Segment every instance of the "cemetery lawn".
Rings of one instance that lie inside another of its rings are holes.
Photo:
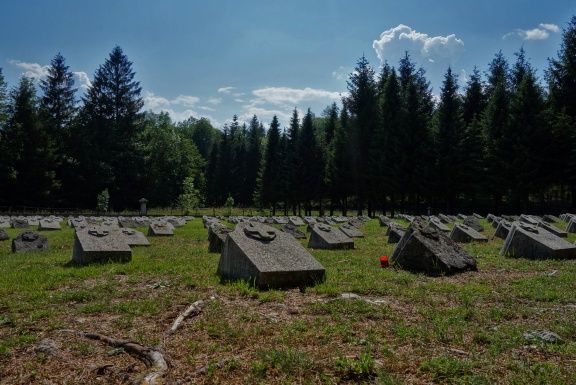
[[[504,241],[493,237],[494,229],[485,221],[481,221],[490,242],[462,245],[478,261],[478,271],[449,276],[431,277],[380,266],[379,256],[391,255],[395,245],[390,245],[376,219],[361,228],[366,238],[355,238],[355,250],[338,251],[308,250],[326,268],[327,280],[311,288],[259,291],[246,282],[221,282],[216,274],[220,254],[208,253],[207,231],[198,218],[175,230],[175,237],[149,237],[151,247],[132,247],[132,262],[71,266],[74,232],[62,222],[63,231],[43,232],[49,239],[49,253],[11,254],[10,241],[0,242],[0,384],[123,384],[145,370],[145,366],[122,350],[63,330],[99,333],[114,339],[130,340],[150,347],[161,343],[171,364],[165,378],[165,384],[345,384],[576,384],[576,260],[533,260],[506,258],[499,254]],[[218,298],[206,302],[200,314],[184,321],[181,328],[168,337],[163,337],[176,318],[192,303],[214,295]],[[549,329],[563,339],[554,343],[524,339],[523,332]],[[55,348],[49,352],[36,349],[45,338],[51,340]],[[342,293],[356,293],[360,299],[342,299]],[[21,230],[6,229],[13,239]],[[576,234],[570,234],[568,241],[575,242]]]

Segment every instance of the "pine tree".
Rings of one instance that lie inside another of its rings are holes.
[[[302,188],[300,180],[301,175],[302,161],[300,157],[299,144],[299,137],[301,128],[299,114],[297,108],[294,108],[288,129],[286,135],[286,158],[282,161],[287,164],[285,178],[287,198],[289,200],[288,204],[292,207],[293,215],[296,215],[296,208],[302,200]]]
[[[267,137],[267,144],[264,153],[263,161],[261,167],[259,183],[259,191],[258,195],[262,205],[271,208],[273,216],[276,212],[281,183],[279,179],[284,176],[279,172],[281,167],[280,148],[280,129],[278,120],[275,114],[268,130]]]
[[[249,203],[252,203],[252,198],[257,188],[257,183],[258,173],[262,159],[263,147],[262,149],[263,133],[262,126],[255,114],[249,124],[247,135],[247,140],[246,177],[245,185],[244,187],[246,196],[249,198]]]
[[[309,108],[304,117],[300,134],[298,147],[300,150],[299,155],[300,163],[298,180],[299,184],[301,201],[305,203],[305,214],[311,215],[312,205],[311,207],[312,200],[321,199],[321,190],[324,170],[325,166],[321,148],[317,141],[313,125],[313,114]]]
[[[78,193],[84,198],[81,202],[91,201],[96,194],[106,188],[110,191],[111,201],[119,210],[136,204],[141,192],[137,190],[143,176],[141,167],[143,155],[139,137],[142,131],[141,115],[140,111],[144,103],[139,82],[134,81],[135,73],[132,69],[132,64],[119,46],[115,46],[105,63],[98,68],[94,76],[94,80],[83,98],[84,106],[82,112],[82,128],[78,142],[84,145],[79,156],[82,166],[81,173],[86,176],[83,181],[82,188]]]

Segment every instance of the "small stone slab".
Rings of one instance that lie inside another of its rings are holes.
[[[216,217],[204,216],[203,216],[202,220],[205,228],[209,228],[211,224],[221,222]]]
[[[84,229],[80,229],[75,232],[75,240],[72,258],[75,263],[82,264],[114,262],[127,262],[131,261],[132,252],[130,247],[126,241],[125,237],[122,233],[103,229],[99,226],[92,226]]]
[[[145,235],[141,232],[137,230],[129,228],[123,228],[118,231],[124,236],[126,243],[130,246],[144,246],[146,247],[151,245]],[[101,228],[105,229],[104,227]]]
[[[76,230],[85,228],[89,226],[88,222],[83,218],[71,218],[69,221],[69,225],[75,229],[77,229]]]
[[[29,229],[30,227],[30,225],[27,219],[21,218],[12,218],[11,221],[11,227],[15,229]]]
[[[341,223],[346,223],[348,220],[348,218],[341,216],[331,216],[330,218],[336,223],[340,224]]]
[[[459,213],[458,215],[457,213],[457,218],[460,220],[464,220],[468,217],[466,215]]]
[[[110,231],[119,231],[120,229],[120,227],[118,221],[105,220],[104,222],[100,224],[101,227]]]
[[[173,217],[170,217],[166,218],[166,221],[173,225],[175,228],[182,227],[186,225],[186,221],[182,218]]]
[[[454,220],[448,216],[443,214],[439,214],[438,217],[443,224],[447,224],[455,222],[454,221]]]
[[[308,248],[317,249],[354,249],[354,241],[339,229],[325,224],[318,224],[314,226],[311,226],[311,236],[308,244]]]
[[[530,225],[537,226],[539,222],[531,216],[523,214],[521,214],[520,217],[520,222],[526,223]]]
[[[303,220],[303,219],[297,216],[291,216],[287,219],[289,219],[289,224],[293,225],[294,226],[305,226],[306,224]]]
[[[364,234],[356,227],[350,224],[343,224],[338,228],[345,234],[349,237],[352,238],[358,237],[359,238],[363,238]]]
[[[390,244],[394,244],[398,243],[403,236],[404,236],[406,229],[405,227],[401,225],[391,221],[390,225],[387,230],[386,235],[388,235],[388,243]]]
[[[358,229],[363,227],[364,225],[364,221],[357,217],[353,217],[348,220],[348,222],[349,224],[357,228]]]
[[[162,222],[164,223],[153,223],[149,225],[147,235],[150,236],[174,236],[173,228],[172,225],[166,222]]]
[[[335,222],[331,217],[325,217],[323,218],[319,218],[319,220],[322,220],[324,224],[331,226],[336,226],[337,224],[336,220]]]
[[[450,228],[448,228],[444,223],[443,224],[439,218],[431,217],[428,223],[429,226],[439,231],[446,232],[444,233],[448,233],[450,232]]]
[[[379,223],[380,227],[387,227],[389,224],[391,220],[386,216],[384,215],[380,215],[378,218]]]
[[[28,231],[21,232],[16,238],[12,239],[12,252],[15,253],[42,252],[49,251],[49,246],[47,237],[43,235],[36,231],[30,230],[26,230]]]
[[[473,229],[478,232],[483,232],[484,230],[483,226],[480,223],[478,218],[474,216],[469,216],[464,219],[464,220],[463,224]]]
[[[39,221],[38,230],[40,231],[44,230],[48,231],[52,231],[61,230],[61,226],[59,222],[53,219],[49,218],[44,218]]]
[[[361,219],[364,222],[368,222],[372,220],[373,219],[366,215],[362,215],[357,218]]]
[[[309,216],[305,216],[304,215],[303,220],[305,223],[306,224],[314,224],[318,223],[317,219],[314,217]]]
[[[208,251],[214,253],[219,253],[221,252],[226,239],[229,233],[233,231],[233,230],[222,224],[217,222],[213,222],[208,228],[208,240],[209,242]]]
[[[523,337],[528,340],[540,340],[547,343],[552,343],[563,342],[562,338],[561,338],[555,333],[551,331],[547,330],[534,330],[523,333]]]
[[[9,218],[0,218],[0,228],[9,228],[11,227],[10,220]]]
[[[503,219],[499,221],[495,231],[494,236],[502,239],[506,239],[508,235],[512,225],[511,223]]]
[[[289,224],[288,219],[287,217],[277,216],[273,216],[272,218],[276,224]]]
[[[4,241],[10,239],[10,237],[8,233],[3,229],[0,229],[0,241]]]
[[[567,238],[569,234],[565,231],[561,230],[555,226],[551,225],[547,222],[538,222],[538,227],[542,228],[557,236],[563,238]]]
[[[576,217],[571,217],[568,222],[566,229],[566,232],[571,233],[576,233]]]
[[[260,288],[279,287],[310,286],[325,279],[325,269],[294,237],[266,224],[247,222],[238,224],[235,230],[229,233],[223,248],[218,267],[218,275],[225,279],[240,279],[252,282]]]
[[[549,214],[547,214],[543,216],[543,220],[549,223],[556,223],[560,222],[560,218],[557,217]]]
[[[483,219],[485,218],[481,215],[476,213],[472,213],[474,214],[472,215],[478,219]]]
[[[303,233],[298,226],[291,224],[285,224],[281,226],[281,231],[285,232],[293,236],[294,238],[299,239],[307,239],[307,235]]]
[[[462,224],[456,224],[452,229],[449,236],[451,239],[458,243],[483,242],[487,242],[488,238],[482,234],[467,226]]]
[[[496,215],[489,213],[486,218],[489,223],[494,223],[492,222],[498,218]]]
[[[474,258],[467,253],[464,249],[443,233],[430,228],[423,219],[417,217],[408,227],[404,235],[396,247],[391,257],[391,261],[396,264],[409,271],[422,272],[433,275],[452,274],[459,272],[471,270],[477,270],[477,264]]]
[[[557,236],[543,229],[520,222],[514,222],[512,226],[502,249],[501,254],[517,258],[521,257],[529,259],[571,259],[576,258],[576,246]]]

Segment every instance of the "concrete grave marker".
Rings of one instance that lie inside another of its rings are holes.
[[[546,214],[548,215],[544,215],[543,220],[549,223],[556,223],[560,222],[560,219],[557,217],[552,215]]]
[[[308,246],[308,248],[317,249],[354,249],[354,241],[340,230],[337,228],[324,224],[319,224],[310,227],[311,234]]]
[[[567,238],[569,234],[565,231],[561,230],[555,226],[552,225],[547,222],[539,222],[537,226],[538,227],[542,228],[557,236],[563,238]]]
[[[357,217],[353,217],[348,220],[348,223],[358,229],[363,227],[364,225],[364,221]]]
[[[480,223],[478,218],[474,216],[469,216],[464,219],[464,225],[469,227],[473,229],[478,232],[483,232],[484,230],[483,226]]]
[[[39,221],[38,230],[40,231],[45,230],[52,231],[57,230],[61,230],[61,227],[59,222],[51,218],[44,218]]]
[[[129,246],[150,246],[150,243],[146,237],[143,233],[137,230],[129,228],[123,228],[118,231],[123,235],[126,242]],[[104,227],[101,228],[105,229]]]
[[[439,214],[438,217],[443,224],[447,224],[455,222],[454,221],[454,220],[446,215],[442,214]]]
[[[403,226],[394,222],[391,222],[385,234],[385,235],[389,236],[388,241],[389,244],[393,244],[398,243],[403,236],[406,230],[407,229]]]
[[[571,259],[576,258],[576,246],[557,236],[547,231],[537,227],[520,222],[513,223],[502,249],[501,254],[517,258],[521,257],[529,259]]]
[[[452,229],[450,233],[449,237],[456,242],[460,243],[481,242],[487,242],[488,238],[482,234],[467,226],[462,224],[456,224]]]
[[[8,233],[3,229],[0,228],[0,241],[4,241],[10,239],[10,237]]]
[[[23,218],[17,218],[15,217],[11,219],[11,227],[15,229],[29,229],[30,227],[28,220]]]
[[[477,270],[477,264],[474,258],[471,256],[455,242],[442,233],[429,227],[423,219],[417,218],[408,227],[404,235],[396,247],[391,257],[391,261],[399,265],[404,269],[411,271],[422,272],[433,275],[452,274],[459,272],[470,270]]]
[[[221,252],[226,239],[229,233],[233,231],[233,230],[222,224],[217,222],[213,222],[208,228],[208,239],[209,243],[208,252],[214,252],[219,253]]]
[[[125,236],[120,232],[111,231],[104,229],[99,226],[92,226],[84,229],[80,229],[75,232],[75,240],[73,252],[73,261],[78,264],[103,263],[110,261],[115,262],[130,262],[132,255],[132,251],[126,240]]]
[[[386,216],[384,215],[380,215],[378,218],[380,227],[387,227],[389,224],[391,220]]]
[[[314,224],[318,223],[317,219],[314,217],[308,216],[304,216],[303,219],[306,224]]]
[[[291,224],[285,224],[281,226],[281,231],[285,232],[293,236],[294,238],[299,239],[305,239],[307,238],[305,234],[300,230],[298,226]]]
[[[296,226],[304,226],[305,224],[301,217],[296,216],[290,216],[289,219],[289,224]]]
[[[226,279],[241,279],[253,282],[260,288],[275,287],[289,287],[313,285],[324,280],[325,274],[325,269],[306,249],[299,244],[294,237],[265,224],[248,222],[239,224],[233,232],[229,233],[223,248],[218,267],[218,275]]]
[[[351,238],[356,238],[354,237],[362,238],[365,236],[364,235],[357,227],[350,224],[343,224],[338,228],[346,235]]]
[[[150,236],[173,236],[174,234],[172,225],[166,222],[156,222],[149,225],[147,235]]]
[[[10,222],[10,218],[4,217],[0,217],[0,228],[10,228],[11,226]]]
[[[431,217],[429,220],[428,225],[433,228],[439,231],[446,232],[444,233],[449,233],[451,229],[447,227],[440,219],[435,217]]]
[[[17,253],[40,252],[49,251],[49,246],[47,237],[41,234],[36,231],[28,230],[21,233],[15,238],[13,238],[12,243],[12,252]]]
[[[286,217],[277,216],[273,216],[272,218],[276,224],[288,224],[288,218]]]
[[[503,219],[499,221],[495,231],[494,236],[502,239],[506,239],[508,235],[512,225],[511,223]],[[496,220],[495,222],[492,223],[496,223]]]
[[[565,231],[569,233],[576,233],[576,217],[570,217]]]

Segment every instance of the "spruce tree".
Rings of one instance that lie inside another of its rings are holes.
[[[262,126],[255,114],[249,124],[247,135],[246,179],[244,188],[246,196],[250,199],[247,203],[253,203],[252,198],[257,188],[257,181],[260,165],[262,160],[263,148],[262,142],[263,140],[263,133]]]
[[[321,148],[316,138],[316,133],[314,132],[313,119],[313,114],[309,108],[304,117],[300,134],[298,148],[300,149],[299,156],[300,161],[299,174],[299,186],[301,193],[300,197],[305,206],[305,211],[306,215],[311,215],[312,205],[312,200],[319,200],[321,197],[321,192],[322,182],[324,178],[324,161]]]
[[[263,161],[261,167],[259,183],[259,193],[258,195],[262,205],[272,210],[272,215],[276,215],[279,192],[280,180],[283,176],[279,171],[281,166],[280,149],[280,126],[276,115],[275,114],[268,130],[267,137],[267,144],[264,153]]]

